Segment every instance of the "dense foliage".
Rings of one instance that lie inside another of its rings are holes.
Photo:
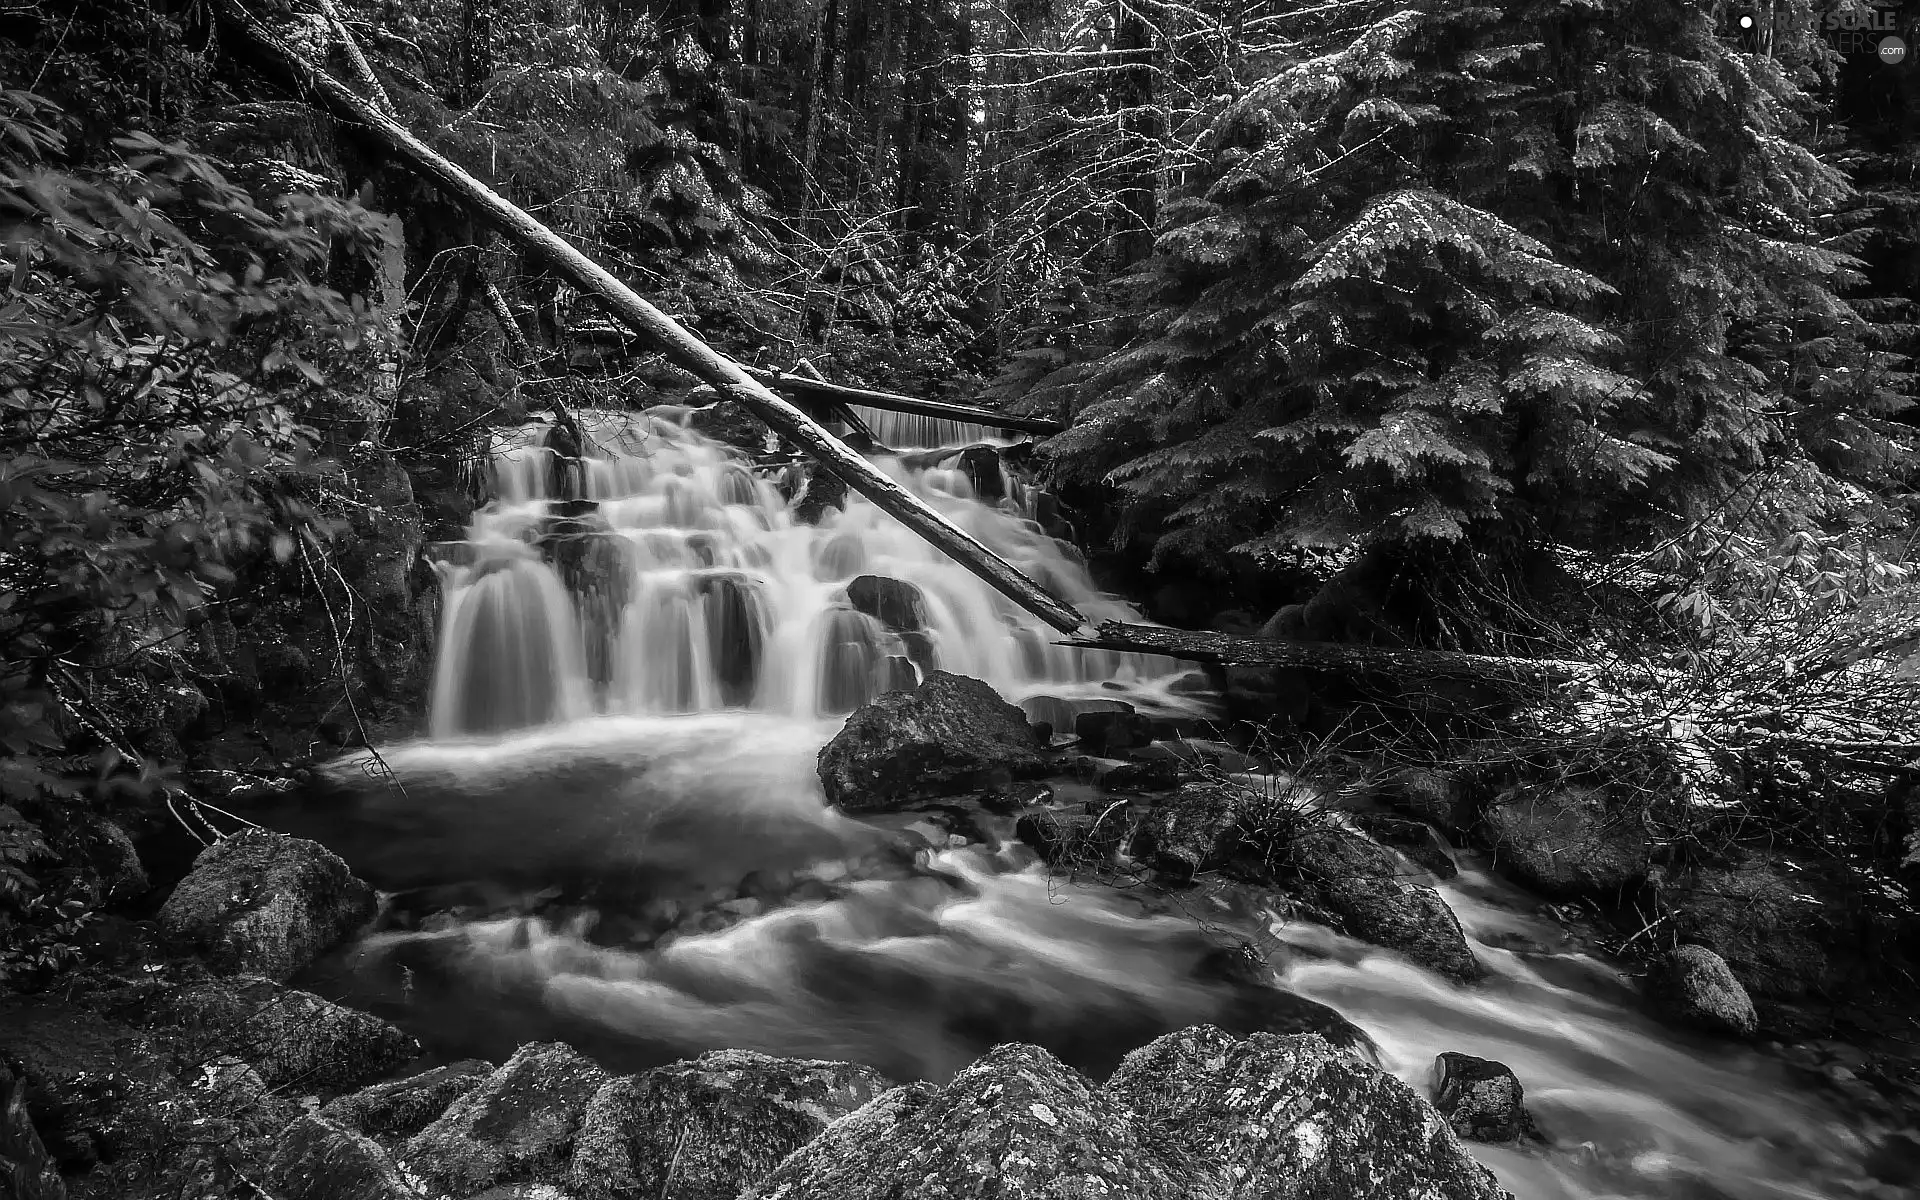
[[[1814,137],[1812,87],[1835,65],[1809,38],[1775,58],[1746,53],[1719,37],[1708,13],[1683,4],[1518,4],[1405,11],[1358,30],[1341,49],[1288,66],[1228,105],[1203,135],[1208,167],[1168,204],[1154,256],[1141,266],[1137,333],[1105,358],[1044,383],[1093,400],[1053,450],[1064,472],[1120,482],[1137,520],[1160,528],[1158,547],[1193,557],[1372,541],[1481,538],[1620,545],[1759,500],[1790,531],[1851,503],[1849,484],[1896,484],[1909,464],[1904,428],[1889,421],[1910,405],[1897,307],[1863,292],[1857,192]]]

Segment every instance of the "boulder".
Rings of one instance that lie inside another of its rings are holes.
[[[475,1089],[493,1072],[493,1065],[480,1060],[464,1060],[401,1079],[378,1083],[332,1101],[322,1108],[319,1115],[341,1128],[378,1137],[404,1138],[414,1135],[442,1116],[454,1101]]]
[[[583,1116],[594,1095],[610,1080],[607,1072],[562,1043],[529,1043],[478,1086],[456,1099],[442,1116],[409,1140],[399,1158],[404,1169],[428,1196],[471,1197],[497,1184],[556,1181],[565,1177]]]
[[[1644,881],[1652,864],[1652,842],[1639,809],[1614,802],[1603,789],[1566,786],[1520,788],[1501,794],[1482,815],[1485,837],[1495,854],[1496,865],[1519,882],[1554,898],[1611,897]]]
[[[1189,881],[1197,875],[1227,865],[1241,845],[1241,823],[1254,796],[1245,789],[1229,784],[1209,782],[1188,783],[1157,801],[1141,819],[1134,831],[1127,853],[1175,881]]]
[[[1215,1021],[1229,1032],[1241,1037],[1257,1033],[1318,1035],[1337,1048],[1375,1062],[1377,1048],[1365,1032],[1332,1007],[1275,986],[1273,972],[1251,947],[1218,947],[1208,952],[1194,970],[1195,978],[1207,984],[1225,984],[1229,990],[1217,1013]]]
[[[101,899],[111,904],[121,904],[139,898],[149,890],[150,881],[131,838],[118,824],[101,818],[90,818],[81,831],[82,846],[101,883]]]
[[[1136,762],[1169,762],[1191,769],[1206,769],[1229,774],[1240,774],[1260,771],[1263,765],[1257,760],[1221,743],[1182,737],[1155,742],[1131,752],[1127,757]]]
[[[1074,716],[1072,727],[1085,753],[1096,756],[1115,757],[1146,746],[1154,740],[1157,728],[1153,720],[1135,711],[1132,706],[1121,702],[1109,702],[1118,706],[1080,712]]]
[[[1122,763],[1100,777],[1099,784],[1104,789],[1117,792],[1155,792],[1172,790],[1193,776],[1191,770],[1180,762],[1164,759]]]
[[[1453,774],[1428,768],[1410,767],[1398,770],[1375,782],[1370,790],[1369,798],[1388,809],[1432,826],[1447,835],[1456,838],[1474,824],[1474,814],[1464,781]]]
[[[728,1050],[610,1081],[597,1092],[585,1111],[569,1169],[567,1193],[576,1200],[652,1200],[670,1193],[674,1200],[734,1200],[836,1120],[864,1106],[894,1085],[868,1068],[846,1064],[775,1058],[753,1052]]]
[[[377,1017],[259,977],[211,980],[185,988],[162,1001],[162,1019],[180,1027],[189,1044],[197,1045],[204,1057],[230,1052],[251,1065],[269,1086],[308,1092],[351,1088],[392,1071],[421,1053],[417,1041],[394,1026]]]
[[[1653,973],[1650,991],[1665,1013],[1680,1023],[1711,1032],[1738,1037],[1752,1037],[1759,1023],[1753,1002],[1724,959],[1709,948],[1697,945],[1679,945]]]
[[[28,1111],[51,1155],[65,1167],[83,1168],[149,1147],[160,1124],[157,1110],[179,1090],[160,1050],[139,1030],[88,1012],[38,1000],[0,1003],[0,1065],[25,1081]]]
[[[978,680],[935,670],[913,691],[886,693],[854,712],[818,756],[818,772],[828,801],[848,813],[895,810],[916,799],[956,794],[1044,773],[1047,766],[1025,714]]]
[[[707,437],[753,453],[764,451],[767,440],[767,428],[755,416],[736,401],[721,399],[694,408],[686,413],[685,422],[687,427]],[[694,401],[714,399],[710,394],[689,396]]]
[[[1143,1200],[1185,1200],[1190,1197],[1421,1197],[1427,1200],[1507,1200],[1493,1176],[1470,1156],[1436,1111],[1404,1084],[1313,1035],[1233,1037],[1216,1028],[1201,1026],[1170,1034],[1130,1054],[1102,1088],[1033,1046],[999,1045],[941,1089],[922,1083],[894,1090],[834,1124],[786,1160],[750,1196],[755,1200],[879,1200],[902,1196],[997,1197],[1003,1200],[1077,1200],[1101,1196]]]
[[[1144,1145],[1134,1125],[1088,1079],[1036,1046],[1001,1044],[961,1072],[943,1089],[922,1082],[891,1091],[834,1124],[785,1160],[749,1195],[756,1200],[887,1200],[905,1196],[1067,1200],[1103,1196],[1158,1200],[1182,1196],[1181,1178]]]
[[[1102,806],[1099,812],[1080,812],[1049,809],[1027,814],[1016,822],[1015,834],[1018,839],[1032,848],[1049,864],[1074,869],[1098,869],[1109,864],[1126,839],[1133,820],[1125,805]]]
[[[1463,980],[1475,979],[1482,973],[1455,915],[1436,891],[1408,876],[1392,851],[1326,818],[1298,822],[1270,866],[1276,880],[1331,914],[1346,934],[1401,953],[1432,970]]]
[[[295,1121],[278,1140],[267,1167],[266,1179],[276,1200],[419,1200],[420,1194],[410,1186],[384,1150],[370,1138],[316,1115],[306,1115]]]
[[[1133,710],[1126,702],[1102,698],[1037,695],[1022,699],[1019,704],[1032,724],[1049,726],[1056,734],[1066,735],[1073,732],[1077,718],[1084,713],[1099,712],[1129,712]]]
[[[1524,1103],[1524,1089],[1512,1071],[1502,1063],[1447,1051],[1435,1059],[1435,1106],[1460,1138],[1482,1143],[1505,1144],[1539,1137]]]
[[[1458,868],[1437,832],[1424,822],[1381,813],[1353,813],[1354,823],[1372,839],[1400,853],[1422,870],[1439,879],[1450,879],[1457,876]]]
[[[1679,941],[1709,948],[1721,957],[1751,997],[1793,1003],[1834,991],[1836,974],[1831,949],[1842,941],[1829,908],[1820,901],[1821,889],[1803,881],[1783,862],[1760,858],[1731,866],[1699,869],[1660,884],[1662,905],[1672,913],[1672,927]]]
[[[191,871],[175,889],[158,914],[163,932],[201,952],[216,971],[232,974],[259,975],[282,983],[371,918],[376,908],[373,888],[352,875],[343,861],[316,842],[251,829],[215,843],[199,855]]]
[[[861,574],[849,583],[846,590],[847,601],[855,610],[865,613],[893,632],[902,633],[925,630],[928,623],[927,607],[924,595],[917,585],[889,577]]]
[[[1216,1194],[1244,1197],[1429,1197],[1455,1200],[1507,1198],[1490,1171],[1476,1161],[1432,1107],[1402,1082],[1313,1035],[1231,1037],[1215,1027],[1197,1026],[1165,1036],[1127,1056],[1105,1090],[1132,1111],[1135,1124],[1154,1129],[1159,1142],[1177,1147]]]
[[[222,1132],[231,1131],[236,1142],[245,1142],[283,1129],[301,1113],[299,1106],[275,1093],[253,1067],[236,1056],[223,1056],[200,1066],[185,1098],[202,1114],[203,1129],[211,1140],[217,1124]]]

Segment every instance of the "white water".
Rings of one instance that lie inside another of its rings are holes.
[[[1154,696],[1154,680],[1181,672],[1165,659],[1065,649],[1045,626],[858,495],[816,525],[798,523],[773,482],[757,477],[726,447],[659,415],[594,432],[619,457],[589,460],[571,489],[588,510],[556,530],[552,454],[536,444],[509,449],[495,465],[497,500],[477,515],[469,532],[467,562],[443,565],[444,613],[429,724],[435,738],[488,734],[599,713],[655,714],[741,708],[797,716],[848,712],[883,688],[896,658],[980,678],[1015,700],[1041,692],[1064,696],[1113,684]],[[1072,548],[1047,535],[1022,509],[1022,489],[995,507],[976,502],[968,476],[956,467],[910,474],[893,461],[882,466],[969,533],[1091,619],[1140,619],[1136,609],[1095,589]],[[862,574],[907,581],[925,597],[925,642],[916,648],[846,603],[846,584]]]
[[[1467,987],[1316,926],[1281,923],[1254,894],[1213,886],[1170,898],[1064,881],[999,835],[963,845],[925,823],[851,821],[824,806],[812,765],[847,701],[878,687],[878,664],[899,640],[839,605],[845,581],[862,570],[909,580],[926,592],[940,665],[987,679],[1010,697],[1093,689],[1117,676],[1134,698],[1165,700],[1150,663],[1043,648],[1038,628],[860,501],[823,529],[797,526],[772,486],[737,469],[715,445],[662,422],[647,430],[648,455],[595,466],[583,490],[598,503],[597,557],[569,583],[532,545],[549,509],[543,452],[518,452],[501,465],[502,502],[475,521],[475,562],[450,570],[432,740],[386,753],[405,791],[376,786],[353,758],[331,772],[354,801],[325,815],[327,840],[387,889],[497,879],[498,887],[436,899],[423,922],[394,917],[340,965],[344,985],[446,1054],[498,1054],[529,1037],[566,1037],[626,1070],[719,1046],[863,1061],[899,1077],[946,1078],[996,1040],[1035,1040],[1095,1074],[1156,1033],[1204,1020],[1227,1024],[1238,994],[1197,968],[1223,934],[1263,948],[1276,985],[1336,1009],[1370,1036],[1383,1066],[1425,1093],[1437,1053],[1460,1050],[1512,1066],[1551,1145],[1523,1150],[1473,1147],[1521,1200],[1770,1200],[1857,1194],[1862,1137],[1762,1055],[1673,1033],[1643,1018],[1612,968],[1574,951],[1526,899],[1468,863],[1444,892],[1492,977]],[[1096,593],[1072,557],[1018,514],[972,502],[957,471],[909,479],[917,492],[1090,613],[1132,613]],[[619,885],[561,907],[530,893],[575,873]],[[736,651],[745,629],[761,648],[746,671]],[[1282,1007],[1279,1028],[1319,1019]]]

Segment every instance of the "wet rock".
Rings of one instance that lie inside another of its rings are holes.
[[[1455,916],[1436,891],[1407,877],[1396,857],[1384,847],[1327,819],[1297,823],[1273,863],[1274,878],[1331,914],[1349,935],[1398,952],[1429,968],[1458,979],[1475,979],[1481,972]]]
[[[1100,778],[1100,785],[1107,790],[1119,792],[1152,792],[1173,790],[1190,777],[1190,770],[1177,761],[1159,759],[1124,763],[1112,769]]]
[[[1446,847],[1434,829],[1424,822],[1378,813],[1353,813],[1354,823],[1372,839],[1402,854],[1420,868],[1439,879],[1450,879],[1457,876],[1458,869]]]
[[[319,1115],[341,1128],[380,1137],[406,1138],[418,1133],[443,1115],[453,1102],[479,1086],[494,1070],[492,1064],[479,1060],[464,1060],[401,1079],[378,1083],[326,1104]]]
[[[1214,1027],[1198,1026],[1166,1036],[1128,1056],[1105,1089],[1133,1110],[1136,1123],[1153,1126],[1189,1157],[1199,1178],[1219,1181],[1226,1195],[1295,1197],[1426,1196],[1458,1200],[1506,1197],[1490,1172],[1474,1160],[1431,1106],[1402,1082],[1311,1035],[1281,1037],[1263,1034],[1237,1040]]]
[[[1054,795],[1052,786],[1043,782],[1030,782],[986,789],[978,795],[980,806],[988,812],[1000,815],[1010,815],[1028,808],[1049,806],[1053,801]]]
[[[19,1001],[0,1004],[0,1065],[25,1081],[27,1107],[50,1153],[63,1165],[80,1168],[144,1148],[155,1137],[157,1108],[178,1091],[178,1086],[149,1037],[129,1026],[91,1013],[48,1002]]]
[[[164,933],[197,949],[218,972],[261,976],[283,982],[372,917],[376,907],[373,888],[353,876],[341,859],[315,842],[262,831],[251,830],[222,840],[202,852],[160,911],[159,922]]]
[[[919,685],[920,673],[912,659],[903,655],[890,655],[885,658],[882,667],[882,684],[881,688],[882,692],[910,691]]]
[[[1132,821],[1123,804],[1096,813],[1044,810],[1023,816],[1016,824],[1016,838],[1035,850],[1050,865],[1072,868],[1096,869],[1109,864],[1126,839]]]
[[[1229,746],[1214,742],[1184,738],[1177,738],[1172,740],[1158,741],[1129,753],[1128,759],[1138,762],[1171,762],[1188,769],[1212,771],[1229,774],[1240,774],[1260,771],[1262,765],[1255,759]]]
[[[1103,1089],[1034,1046],[1003,1044],[961,1072],[944,1089],[921,1084],[894,1090],[833,1125],[790,1157],[750,1194],[755,1200],[877,1200],[905,1196],[1160,1200],[1206,1196],[1332,1198],[1369,1196],[1467,1200],[1506,1198],[1489,1171],[1474,1161],[1435,1110],[1403,1084],[1314,1036],[1238,1038],[1202,1025],[1161,1038],[1127,1057]]]
[[[206,1056],[227,1051],[248,1062],[271,1087],[296,1088],[306,1092],[350,1088],[390,1072],[421,1053],[416,1040],[380,1018],[260,977],[212,980],[188,987],[163,1001],[162,1018],[181,1027]]]
[[[1448,1051],[1435,1059],[1435,1106],[1460,1138],[1496,1145],[1539,1136],[1524,1103],[1524,1089],[1512,1071],[1503,1063]]]
[[[1028,697],[1020,701],[1019,707],[1025,712],[1031,723],[1048,725],[1058,735],[1072,734],[1077,719],[1082,713],[1099,712],[1131,712],[1131,706],[1122,701],[1099,698],[1071,698],[1041,695]]]
[[[883,576],[859,575],[848,584],[846,592],[848,603],[855,609],[872,617],[889,630],[900,634],[927,628],[928,618],[925,597],[918,585]]]
[[[957,464],[972,484],[977,498],[990,504],[1006,496],[1006,473],[1002,466],[1000,449],[994,445],[980,444],[964,448],[957,457]]]
[[[1495,853],[1497,866],[1518,881],[1551,897],[1613,896],[1644,881],[1652,864],[1652,844],[1639,810],[1613,801],[1600,789],[1576,787],[1518,789],[1501,795],[1482,816],[1487,841]]]
[[[1118,707],[1077,713],[1071,726],[1086,753],[1097,756],[1114,757],[1148,745],[1154,740],[1156,727],[1152,720],[1136,712],[1131,706],[1118,701]]]
[[[419,1200],[420,1194],[408,1184],[387,1154],[371,1138],[318,1116],[307,1115],[294,1122],[278,1140],[267,1168],[267,1181],[276,1200]]]
[[[1751,999],[1724,959],[1705,946],[1683,945],[1676,948],[1653,974],[1651,991],[1665,1012],[1677,1021],[1704,1030],[1737,1037],[1752,1037],[1757,1027],[1757,1014]]]
[[[870,1069],[848,1064],[774,1058],[753,1052],[728,1050],[614,1080],[602,1087],[586,1108],[569,1169],[567,1191],[576,1200],[653,1200],[669,1193],[676,1200],[733,1200],[836,1120],[864,1106],[894,1085]]]
[[[940,1089],[924,1083],[894,1089],[834,1124],[789,1157],[749,1194],[757,1200],[880,1200],[906,1196],[1038,1198],[1127,1197],[1137,1200],[1173,1200],[1181,1179],[1144,1146],[1132,1123],[1089,1080],[1037,1047],[1010,1043],[995,1048]]]
[[[816,464],[809,464],[805,471],[805,486],[790,510],[797,522],[804,524],[819,524],[828,512],[845,508],[849,495],[848,485],[837,476]]]
[[[766,427],[740,404],[731,400],[720,400],[691,409],[685,419],[687,427],[712,439],[755,453],[765,450],[767,434]]]
[[[1244,789],[1228,784],[1200,782],[1186,784],[1156,803],[1138,822],[1128,852],[1155,870],[1184,882],[1203,872],[1217,869],[1230,861],[1242,843],[1240,823],[1252,797]]]
[[[1798,1001],[1835,990],[1835,973],[1829,949],[1840,941],[1830,911],[1820,902],[1816,888],[1801,882],[1785,864],[1761,858],[1734,866],[1702,869],[1662,883],[1660,892],[1664,906],[1673,914],[1673,928],[1679,940],[1710,948],[1722,958],[1751,997],[1780,1001]]]
[[[109,903],[124,903],[138,898],[149,890],[150,881],[131,838],[119,825],[101,818],[92,818],[87,821],[81,832],[82,849],[101,881],[101,899]]]
[[[1168,691],[1175,695],[1200,695],[1212,693],[1215,689],[1213,683],[1204,671],[1189,671],[1174,679],[1168,686]]]
[[[459,1097],[439,1119],[407,1141],[400,1163],[429,1196],[470,1197],[498,1183],[552,1182],[565,1176],[583,1114],[595,1093],[609,1081],[608,1073],[562,1043],[532,1043],[521,1047],[510,1060],[474,1089]]]
[[[1202,958],[1193,975],[1204,983],[1226,984],[1231,990],[1215,1020],[1228,1032],[1244,1037],[1255,1033],[1319,1035],[1336,1048],[1361,1055],[1370,1062],[1376,1050],[1370,1036],[1333,1008],[1275,986],[1271,969],[1248,948],[1217,948]]]
[[[935,671],[911,692],[888,693],[857,710],[818,756],[818,773],[829,802],[848,812],[889,811],[917,798],[957,794],[1045,772],[1046,765],[1026,716],[979,680]]]
[[[1430,825],[1450,836],[1456,837],[1473,825],[1475,816],[1464,781],[1451,773],[1425,768],[1411,767],[1396,771],[1376,783],[1371,791],[1371,799],[1387,808]]]

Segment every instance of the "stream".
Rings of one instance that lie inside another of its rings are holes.
[[[1466,987],[1324,928],[1283,919],[1257,890],[1210,883],[1175,895],[1069,879],[1039,863],[1004,821],[843,817],[823,802],[814,757],[853,707],[928,666],[981,678],[1040,718],[1088,699],[1123,699],[1145,713],[1202,723],[1211,711],[1182,665],[1163,659],[1059,648],[1042,626],[858,497],[816,527],[796,522],[777,484],[667,411],[594,432],[615,455],[566,473],[537,443],[505,448],[495,462],[495,497],[441,568],[444,604],[428,737],[334,763],[284,824],[325,841],[384,892],[373,931],[316,967],[310,985],[396,1020],[441,1057],[503,1057],[524,1040],[562,1038],[624,1071],[724,1047],[864,1062],[897,1078],[945,1079],[997,1041],[1033,1041],[1097,1077],[1158,1034],[1205,1020],[1239,1030],[1351,1029],[1380,1065],[1427,1095],[1436,1054],[1454,1050],[1506,1062],[1520,1079],[1547,1143],[1523,1149],[1471,1146],[1521,1200],[1820,1198],[1861,1194],[1866,1140],[1839,1110],[1764,1052],[1676,1033],[1641,1015],[1627,979],[1575,946],[1537,901],[1494,878],[1475,855],[1455,851],[1460,875],[1438,884],[1489,976]],[[970,533],[1093,619],[1142,617],[1095,587],[1077,554],[1034,521],[1036,497],[1016,480],[950,464],[911,472],[894,460],[886,468]],[[914,583],[923,598],[922,629],[898,634],[846,603],[848,581],[869,574]],[[867,411],[881,441],[899,447],[967,444],[985,432]],[[1223,945],[1253,944],[1268,963],[1263,986],[1210,969]]]

